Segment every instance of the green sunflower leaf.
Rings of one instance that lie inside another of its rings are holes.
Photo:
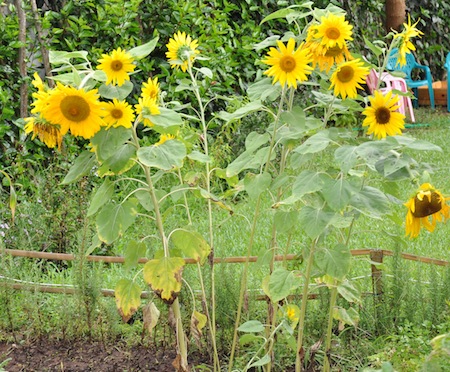
[[[75,182],[90,172],[96,163],[95,154],[89,151],[83,151],[76,159],[63,180],[61,184],[69,184]]]
[[[270,186],[272,179],[270,173],[265,173],[254,175],[256,174],[248,172],[245,176],[244,181],[245,191],[247,192],[251,199],[255,199]]]
[[[315,261],[318,266],[324,271],[324,273],[336,279],[341,280],[346,276],[349,270],[352,256],[349,249],[346,245],[338,244],[331,248],[322,248],[317,251],[315,255]]]
[[[109,99],[114,99],[123,100],[132,92],[133,88],[133,84],[129,81],[125,81],[123,85],[119,86],[109,84],[107,85],[103,84],[100,86],[98,91],[100,95],[104,98]]]
[[[131,129],[120,126],[116,128],[112,127],[108,129],[104,128],[104,127],[91,138],[91,142],[94,150],[100,163],[104,162],[111,157],[131,138],[132,134]]]
[[[272,302],[276,303],[287,297],[294,290],[300,286],[301,282],[300,277],[293,272],[281,267],[274,270],[270,276],[268,284],[268,295]]]
[[[124,260],[125,258],[124,267],[126,271],[128,271],[136,267],[140,258],[146,255],[147,248],[144,242],[138,242],[132,239],[127,245],[124,251]]]
[[[184,158],[186,157],[186,147],[181,141],[175,140],[169,140],[158,146],[155,145],[146,147],[141,147],[137,152],[138,159],[146,166],[153,167],[164,170],[171,170],[174,168],[178,168],[182,167]]]
[[[128,51],[128,52],[134,59],[138,60],[143,58],[149,55],[155,48],[159,39],[158,35],[157,37],[156,37],[150,41],[142,45],[133,48]]]
[[[87,212],[87,216],[89,217],[96,213],[100,208],[110,200],[114,193],[114,184],[109,178],[105,178],[105,179],[101,186],[98,188],[93,197]]]
[[[331,212],[327,212],[321,209],[317,209],[310,206],[304,206],[300,211],[299,218],[299,222],[300,226],[306,233],[311,239],[315,239],[321,234],[322,234],[328,225],[332,220],[335,214]]]
[[[117,204],[110,202],[101,209],[97,216],[96,221],[98,236],[104,243],[109,244],[113,243],[116,239],[124,233],[127,229],[136,219],[136,206],[132,199],[128,199],[127,201]]]
[[[313,193],[321,190],[324,184],[325,175],[322,173],[309,170],[305,170],[300,173],[296,178],[292,187],[292,195],[298,199],[302,197],[307,194]]]
[[[174,246],[178,249],[187,257],[191,258],[195,260],[201,264],[203,264],[210,253],[211,249],[209,245],[203,237],[197,232],[188,230],[178,229],[171,234],[170,239]]]
[[[326,180],[324,186],[322,190],[322,194],[324,198],[328,204],[332,209],[336,211],[340,211],[345,208],[348,204],[352,194],[354,191],[353,187],[345,178],[341,177],[339,179],[335,180],[330,179]]]
[[[99,176],[101,177],[105,175],[115,174],[116,175],[121,174],[130,169],[135,164],[136,150],[135,146],[127,143],[117,148],[115,153],[103,162],[98,171]]]
[[[357,191],[353,194],[351,198],[350,203],[353,207],[362,213],[370,217],[375,218],[379,218],[389,212],[390,202],[386,195],[378,189],[368,186],[364,186],[361,190]]]

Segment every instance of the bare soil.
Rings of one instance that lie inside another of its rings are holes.
[[[9,372],[16,372],[20,371],[35,372],[62,371],[66,372],[91,371],[112,372],[125,371],[129,372],[134,371],[174,371],[175,369],[172,363],[175,358],[175,351],[171,349],[158,349],[141,346],[128,347],[120,344],[104,345],[100,342],[78,341],[58,341],[46,339],[40,339],[27,344],[0,343],[0,365],[7,359],[12,359],[2,368]],[[194,360],[188,361],[195,365],[202,364],[202,357],[194,356]]]

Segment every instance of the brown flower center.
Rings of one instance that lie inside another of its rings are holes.
[[[123,63],[119,60],[115,60],[111,62],[111,66],[110,66],[113,71],[121,71],[123,67]]]
[[[293,71],[294,70],[296,66],[296,62],[294,57],[290,56],[283,56],[280,61],[280,67],[283,71],[288,73]]]
[[[328,48],[325,54],[325,56],[330,57],[335,57],[340,55],[341,54],[342,54],[343,49],[338,46],[335,46],[331,48]]]
[[[337,76],[338,80],[343,83],[351,82],[354,76],[354,69],[350,66],[344,66],[338,71]]]
[[[436,192],[431,192],[431,198],[424,196],[422,200],[418,200],[417,195],[414,199],[415,207],[415,211],[411,214],[417,218],[421,218],[426,217],[438,212],[442,209],[441,196]]]
[[[384,125],[388,123],[390,119],[391,113],[389,109],[385,107],[381,107],[377,109],[375,113],[375,117],[378,124]]]
[[[89,117],[90,111],[90,107],[88,103],[84,98],[77,96],[67,96],[61,101],[60,106],[61,111],[65,118],[71,121],[80,122],[84,120]]]
[[[331,27],[327,29],[325,34],[326,34],[327,37],[332,40],[337,40],[340,36],[340,30],[337,28],[335,27]]]
[[[118,109],[114,109],[112,110],[111,111],[111,116],[115,119],[119,119],[123,117],[123,113],[122,110]]]

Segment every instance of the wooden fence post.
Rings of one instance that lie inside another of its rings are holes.
[[[379,297],[383,294],[382,271],[376,264],[372,264],[371,266],[372,278],[373,292],[375,296]],[[372,250],[370,253],[370,258],[372,262],[382,264],[383,262],[383,258],[384,254],[383,250]]]

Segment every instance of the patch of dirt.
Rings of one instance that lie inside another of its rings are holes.
[[[8,372],[17,372],[21,371],[32,372],[41,372],[60,371],[68,372],[91,371],[110,372],[125,371],[129,372],[146,371],[174,371],[175,369],[172,363],[176,357],[174,349],[158,349],[141,346],[128,347],[120,344],[110,345],[104,345],[100,342],[78,341],[56,341],[45,339],[41,339],[28,344],[23,344],[0,343],[0,364],[7,359],[12,358],[3,368]],[[202,363],[201,358],[195,356],[195,360],[188,360],[196,366]]]

